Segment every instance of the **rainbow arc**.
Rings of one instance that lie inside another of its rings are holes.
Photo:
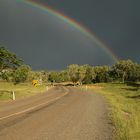
[[[21,2],[28,5],[29,6],[36,8],[38,8],[38,9],[48,13],[49,14],[58,18],[66,23],[70,25],[74,28],[80,31],[90,38],[102,49],[115,61],[113,62],[117,62],[118,60],[118,58],[112,50],[106,45],[104,45],[106,44],[102,42],[104,41],[100,41],[102,40],[98,38],[96,34],[92,32],[82,25],[78,23],[78,22],[73,19],[72,19],[60,12],[53,9],[47,5],[36,0],[18,0],[18,2]]]

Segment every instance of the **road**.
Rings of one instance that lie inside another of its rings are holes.
[[[71,87],[56,87],[43,94],[38,95],[15,101],[8,102],[0,104],[0,140],[112,140],[112,126],[107,114],[109,114],[103,97],[95,93],[83,91],[77,88]]]

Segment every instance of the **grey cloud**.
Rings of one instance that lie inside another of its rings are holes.
[[[10,50],[15,52],[24,59],[26,63],[30,64],[34,69],[41,69],[45,68],[52,69],[62,69],[68,65],[72,63],[98,65],[106,64],[110,65],[114,63],[110,56],[104,51],[94,42],[82,33],[71,26],[45,12],[42,11],[13,0],[1,0],[0,3],[0,42],[6,45]],[[139,25],[140,21],[139,15],[140,11],[138,7],[139,2],[127,0],[122,1],[120,0],[116,1],[106,0],[108,1],[100,0],[76,0],[78,1],[73,0],[69,1],[70,0],[61,1],[63,0],[54,0],[48,1],[42,0],[42,2],[45,2],[52,7],[61,11],[70,17],[80,22],[92,31],[96,33],[110,48],[114,50],[119,57],[124,59],[126,58],[130,58],[140,63],[139,55],[140,49],[140,44],[139,39],[140,29]]]

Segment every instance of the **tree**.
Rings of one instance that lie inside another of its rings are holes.
[[[96,66],[94,69],[96,75],[95,82],[109,82],[110,81],[109,72],[110,68],[107,66]]]
[[[8,82],[12,81],[13,75],[13,70],[6,70],[0,73],[0,75],[1,79],[6,80]]]
[[[140,64],[137,64],[137,76],[136,76],[138,81],[140,81]]]
[[[78,82],[79,79],[78,74],[79,69],[79,65],[75,64],[71,64],[73,65],[69,65],[67,69],[68,75],[70,80],[75,83]]]
[[[68,82],[69,80],[68,72],[65,70],[64,70],[60,72],[59,75],[61,78],[62,82]]]
[[[48,71],[46,70],[40,72],[40,77],[42,80],[42,81],[46,83],[47,81],[48,83]]]
[[[86,70],[85,76],[83,80],[84,85],[85,84],[89,84],[93,83],[93,82],[95,79],[96,75],[93,67],[92,67],[88,65],[84,65],[84,66]]]
[[[13,81],[16,85],[17,84],[21,82],[25,82],[27,79],[28,75],[31,70],[31,68],[27,65],[22,65],[16,69],[13,74]]]
[[[16,69],[18,67],[22,64],[22,60],[17,57],[16,54],[9,51],[4,48],[6,47],[0,46],[0,72],[2,72],[2,70],[7,69]]]
[[[139,74],[138,75],[139,71],[139,67],[137,63],[135,63],[131,60],[121,60],[112,67],[112,73],[114,74],[115,78],[121,80],[123,84],[125,81],[136,81],[137,78]]]
[[[57,82],[58,83],[63,81],[63,77],[61,77],[60,73],[55,71],[53,71],[49,73],[48,76],[48,80],[51,82]]]
[[[79,66],[78,71],[78,80],[81,86],[81,84],[82,84],[84,79],[86,75],[86,68],[87,70],[86,65],[82,65],[84,66]]]
[[[135,62],[131,70],[131,73],[129,73],[130,75],[128,79],[128,80],[133,82],[140,81],[140,65],[136,63]]]

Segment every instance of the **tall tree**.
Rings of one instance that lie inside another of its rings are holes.
[[[93,67],[88,65],[83,66],[85,67],[86,71],[85,76],[83,80],[84,85],[85,84],[89,84],[93,83],[94,79],[95,81],[96,74]]]
[[[79,79],[78,74],[79,69],[79,65],[75,64],[71,64],[73,65],[69,65],[67,71],[68,71],[68,75],[71,81],[75,83],[78,82]]]
[[[48,75],[48,79],[49,81],[55,83],[53,82],[60,83],[58,82],[63,82],[63,78],[60,72],[55,71],[51,71]]]
[[[126,81],[135,81],[137,76],[140,74],[138,74],[139,72],[139,67],[137,63],[135,63],[131,60],[121,60],[112,67],[112,71],[114,74],[114,76],[118,79],[122,79],[120,80],[124,83]]]
[[[17,57],[16,54],[9,51],[4,47],[2,46],[0,46],[0,71],[1,73],[3,69],[9,69],[7,68],[14,69],[21,65],[22,64],[22,60]]]
[[[109,76],[109,72],[110,68],[107,66],[96,66],[94,69],[94,70],[96,74],[95,82],[108,82],[110,78]]]
[[[84,66],[79,66],[78,71],[78,80],[81,86],[86,75],[86,65],[82,65]]]
[[[14,71],[13,76],[13,81],[16,85],[17,84],[21,82],[25,82],[27,79],[28,75],[31,70],[31,68],[27,65],[23,65],[19,67]]]

